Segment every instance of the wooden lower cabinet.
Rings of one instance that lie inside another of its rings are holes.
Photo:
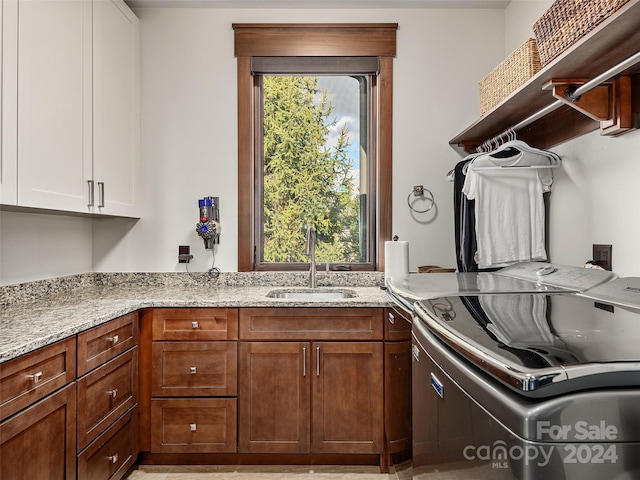
[[[381,453],[383,448],[383,388],[382,379],[383,351],[381,342],[239,342],[239,452],[244,453],[316,453],[371,454]]]
[[[151,403],[151,447],[153,452],[164,453],[195,453],[236,452],[236,423],[237,407],[235,398],[178,399],[153,399]]]
[[[20,412],[0,424],[0,479],[20,480],[46,479],[55,480],[71,480],[76,478],[76,384],[73,383]]]
[[[412,389],[411,350],[411,340],[400,342],[385,342],[385,434],[390,455],[412,449],[412,430],[411,393]]]
[[[322,342],[312,344],[313,351],[316,356],[315,375],[312,375],[312,453],[380,453],[383,449],[384,412],[383,407],[383,346],[381,342]]]
[[[78,380],[78,417],[77,421],[78,435],[78,451],[82,450],[90,442],[101,434],[104,430],[129,409],[137,404],[138,394],[138,351],[136,346],[92,371]]]
[[[152,342],[152,359],[154,367],[154,373],[151,384],[153,397],[194,397],[235,396],[237,392],[237,342],[195,342]]]
[[[384,350],[385,402],[385,439],[387,443],[386,447],[390,455],[399,454],[398,458],[405,459],[410,455],[412,446],[412,404],[411,400],[412,384],[411,314],[397,307],[385,309],[384,321],[385,335]]]
[[[84,450],[78,457],[78,480],[108,480],[121,478],[137,459],[138,417],[137,410],[135,406],[122,416]]]
[[[310,449],[310,399],[312,367],[311,362],[311,342],[240,342],[239,349],[239,451],[253,453],[308,453]]]

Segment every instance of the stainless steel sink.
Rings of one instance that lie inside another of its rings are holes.
[[[268,292],[266,296],[270,298],[289,299],[344,299],[357,297],[357,292],[350,290],[322,289],[284,289],[282,290],[275,290]]]

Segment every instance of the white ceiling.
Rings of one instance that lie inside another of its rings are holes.
[[[512,0],[125,0],[128,5],[133,8],[148,7],[172,7],[193,8],[197,7],[216,8],[340,8],[505,8]]]

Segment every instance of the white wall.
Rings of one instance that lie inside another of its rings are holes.
[[[209,195],[220,196],[222,229],[221,244],[216,250],[216,265],[224,271],[237,270],[237,167],[236,60],[233,55],[233,22],[398,22],[397,57],[394,63],[394,105],[393,232],[411,243],[411,268],[424,264],[454,265],[452,190],[444,176],[459,158],[447,141],[478,117],[477,82],[503,58],[504,39],[503,10],[435,9],[391,9],[336,10],[176,9],[137,9],[141,22],[142,113],[141,149],[144,184],[144,216],[137,222],[125,219],[95,219],[2,212],[0,285],[90,271],[183,271],[185,266],[177,263],[178,245],[190,245],[195,258],[189,268],[194,271],[208,269],[213,259],[195,233],[197,198]],[[405,200],[413,184],[422,184],[434,192],[437,204],[436,215],[411,216]]]
[[[596,131],[563,144],[553,149],[563,158],[563,167],[554,171],[555,179],[550,201],[549,217],[549,254],[553,262],[562,264],[581,265],[591,257],[593,243],[612,244],[613,269],[619,276],[640,276],[640,255],[637,251],[640,240],[640,225],[638,221],[637,207],[640,202],[636,194],[640,177],[640,132],[636,131],[618,138],[603,137]],[[513,0],[505,11],[506,37],[505,43],[517,46],[530,34],[523,25],[532,24],[553,2],[549,0],[531,1]],[[522,25],[521,29],[510,29],[508,25]]]
[[[552,1],[514,1],[504,10],[435,9],[335,10],[175,9],[138,9],[141,20],[142,76],[142,155],[145,189],[145,214],[139,222],[122,219],[99,219],[0,212],[0,285],[87,271],[182,271],[185,266],[177,264],[177,246],[190,244],[195,257],[191,270],[205,270],[212,260],[195,233],[197,198],[208,195],[220,196],[223,233],[215,263],[224,271],[237,270],[237,222],[236,71],[231,24],[237,22],[398,22],[398,53],[394,63],[394,106],[393,233],[410,242],[411,269],[424,264],[454,265],[452,187],[444,175],[459,159],[447,141],[478,118],[477,82],[532,33],[531,26]],[[633,220],[635,181],[639,176],[640,132],[617,138],[600,138],[597,132],[566,143],[555,150],[563,156],[564,168],[557,170],[550,211],[550,254],[554,262],[580,264],[591,256],[591,243],[613,243],[614,270],[623,275],[640,275],[640,260],[634,252],[640,229]],[[429,214],[412,216],[405,202],[412,186],[421,183],[435,194],[437,208]]]
[[[504,53],[505,57],[511,53],[529,38],[535,38],[533,31],[533,25],[539,17],[540,18],[553,2],[553,0],[511,0],[510,4],[505,8],[505,44]]]
[[[445,180],[445,175],[459,157],[448,145],[448,140],[478,116],[477,81],[503,58],[503,10],[404,9],[388,10],[326,10],[184,9],[138,9],[141,22],[142,94],[142,153],[148,203],[143,220],[131,227],[108,220],[94,225],[95,268],[99,270],[182,271],[185,267],[176,263],[178,244],[191,245],[195,258],[190,267],[194,271],[209,268],[211,257],[194,231],[197,215],[197,198],[208,195],[220,196],[222,233],[215,264],[224,271],[237,270],[237,167],[236,60],[233,55],[233,22],[398,22],[397,57],[394,63],[393,233],[411,242],[411,268],[428,263],[454,265],[453,242],[452,185]],[[405,200],[412,186],[418,183],[433,191],[437,202],[437,216],[425,215],[412,219]]]
[[[1,211],[0,216],[0,285],[12,284],[92,271],[92,226],[91,219],[69,216]]]

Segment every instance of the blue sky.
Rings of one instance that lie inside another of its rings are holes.
[[[329,138],[329,144],[335,145],[340,131],[346,123],[349,133],[349,137],[350,145],[348,151],[348,155],[354,162],[354,169],[356,178],[359,167],[359,145],[360,141],[359,122],[359,83],[356,79],[346,76],[318,76],[320,89],[326,89],[330,100],[334,107],[332,117],[337,120],[336,126],[332,131]]]

